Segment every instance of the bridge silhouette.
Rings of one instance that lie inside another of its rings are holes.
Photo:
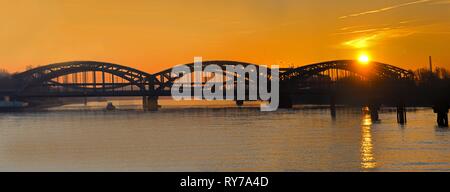
[[[308,103],[328,103],[331,107],[332,115],[335,116],[335,105],[340,104],[350,104],[368,106],[373,120],[378,120],[378,111],[381,105],[397,107],[399,123],[406,123],[406,112],[405,107],[412,102],[410,89],[413,85],[414,74],[410,71],[392,65],[376,62],[371,62],[365,65],[353,60],[337,60],[303,66],[296,68],[280,68],[280,108],[291,108],[299,100]],[[136,69],[117,64],[93,61],[73,61],[47,65],[25,71],[11,76],[15,84],[13,90],[3,91],[0,95],[20,99],[46,97],[107,97],[138,96],[143,98],[143,105],[146,110],[158,110],[158,98],[162,96],[171,96],[171,89],[181,78],[192,78],[195,74],[187,75],[176,74],[172,72],[172,68],[152,74]],[[253,65],[259,70],[266,66],[236,61],[203,61],[202,68],[212,64],[218,65],[222,70],[225,78],[226,74],[233,74],[232,82],[236,84],[239,75],[233,71],[227,71],[227,66],[242,67]],[[203,86],[211,78],[210,74],[202,74],[202,82],[198,82]],[[445,123],[445,107],[438,112]],[[193,71],[194,63],[185,64]],[[245,100],[236,100],[237,105],[242,105]],[[227,89],[227,85],[223,84],[219,89],[223,90]],[[246,76],[246,85],[251,80]],[[265,77],[270,81],[271,76]],[[304,100],[298,98],[303,96]],[[226,79],[227,83],[231,79]]]

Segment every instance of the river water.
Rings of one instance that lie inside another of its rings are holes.
[[[435,115],[431,109],[421,108],[408,111],[408,124],[403,126],[397,125],[395,110],[383,109],[380,114],[381,122],[372,124],[369,116],[364,114],[361,109],[351,108],[338,108],[336,119],[331,118],[329,109],[322,107],[301,107],[297,109],[274,112],[261,112],[256,107],[237,108],[227,102],[216,105],[188,104],[192,106],[174,104],[170,101],[159,101],[164,107],[157,112],[143,112],[140,108],[140,101],[114,101],[118,111],[109,112],[102,110],[106,103],[99,102],[82,105],[71,105],[40,111],[17,113],[0,113],[0,171],[7,171],[450,171],[450,130],[436,127]]]

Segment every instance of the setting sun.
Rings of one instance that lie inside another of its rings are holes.
[[[363,64],[366,64],[370,62],[370,57],[366,54],[362,54],[358,57],[358,61]]]

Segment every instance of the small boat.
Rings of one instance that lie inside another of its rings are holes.
[[[116,108],[113,104],[112,102],[108,102],[107,107],[106,105],[106,110],[111,111],[115,110]]]

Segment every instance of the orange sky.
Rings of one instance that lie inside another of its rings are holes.
[[[90,60],[110,62],[129,66],[150,72],[156,72],[174,65],[192,62],[194,56],[203,56],[205,60],[223,59],[228,60],[237,60],[262,64],[278,64],[284,67],[292,65],[299,66],[327,60],[356,58],[360,51],[367,52],[375,60],[410,69],[427,66],[428,55],[432,55],[436,65],[450,67],[450,0],[379,0],[375,1],[345,0],[334,1],[328,0],[167,0],[34,0],[0,0],[0,68],[4,68],[12,72],[23,71],[26,67],[73,60]]]

